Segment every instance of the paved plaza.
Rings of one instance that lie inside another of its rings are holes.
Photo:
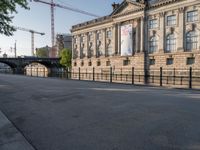
[[[130,85],[116,84],[69,80],[65,80],[53,78],[40,78],[12,75],[0,75],[0,150],[23,150],[20,146],[25,146],[25,150],[119,150],[200,150],[200,91],[169,89],[157,87],[134,86]],[[14,149],[9,149],[9,147],[14,146]],[[9,125],[5,126],[5,120]],[[18,146],[15,147],[16,141]]]

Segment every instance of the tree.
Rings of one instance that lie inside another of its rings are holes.
[[[14,18],[13,14],[16,13],[17,13],[16,6],[17,8],[17,5],[25,9],[29,9],[27,0],[0,0],[0,34],[5,34],[3,35],[10,36],[14,34],[12,33],[16,30],[13,26],[9,25],[12,23],[12,19]]]
[[[60,64],[65,67],[71,67],[71,65],[72,53],[70,49],[65,48],[61,51],[60,56],[61,58],[60,63]]]
[[[36,55],[37,57],[41,57],[45,58],[49,57],[49,53],[48,48],[39,48],[41,49],[36,49]]]

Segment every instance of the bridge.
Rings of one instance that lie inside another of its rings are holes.
[[[49,69],[51,70],[55,68],[60,68],[61,66],[59,62],[60,60],[60,58],[45,58],[31,57],[27,57],[23,58],[19,57],[17,58],[0,58],[0,63],[3,63],[8,65],[9,66],[10,66],[14,73],[18,73],[19,74],[24,73],[24,68],[28,65],[32,64],[33,63],[39,63],[43,65]]]

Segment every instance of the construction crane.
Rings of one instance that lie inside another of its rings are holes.
[[[45,33],[38,32],[31,29],[27,29],[22,27],[13,27],[17,30],[19,30],[29,32],[31,33],[31,46],[32,56],[34,56],[34,34],[46,35],[45,34]]]
[[[52,6],[51,7],[51,34],[52,38],[51,36],[52,40],[51,38],[52,42],[52,47],[54,46],[55,42],[55,32],[54,17],[54,7],[57,7],[69,10],[75,12],[76,12],[90,16],[95,17],[100,17],[96,15],[82,10],[66,6],[55,3],[53,2],[55,1],[51,0],[51,2],[46,2],[42,0],[33,0],[34,2],[38,2]]]

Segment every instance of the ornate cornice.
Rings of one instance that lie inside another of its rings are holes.
[[[99,25],[107,23],[112,22],[114,18],[120,17],[136,13],[142,11],[140,12],[148,10],[153,9],[174,3],[182,1],[186,1],[184,0],[158,0],[154,3],[150,4],[149,2],[149,4],[145,6],[145,4],[137,2],[135,2],[131,0],[124,0],[119,7],[119,9],[120,9],[125,6],[125,3],[129,2],[134,4],[135,5],[139,6],[140,7],[133,10],[122,13],[116,14],[114,13],[118,11],[117,10],[113,11],[114,12],[110,15],[99,18],[89,21],[79,24],[72,26],[71,32],[77,31],[83,29],[88,28]],[[184,11],[184,8],[182,7],[178,10],[180,11]],[[158,14],[162,17],[164,14],[162,13]]]
[[[186,1],[184,0],[157,0],[156,3],[151,4],[149,3],[147,7],[147,9],[155,8],[160,7],[173,3],[182,1]]]

